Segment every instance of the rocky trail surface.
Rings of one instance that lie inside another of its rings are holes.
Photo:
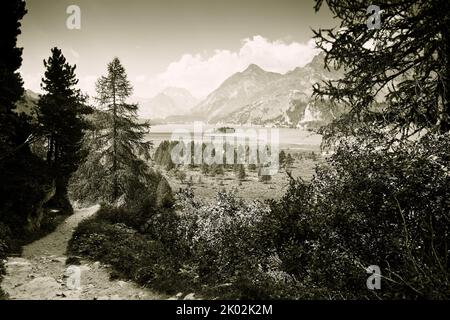
[[[22,257],[8,257],[6,264],[7,273],[2,281],[1,286],[11,299],[34,299],[57,300],[61,299],[104,300],[114,300],[118,299],[137,300],[163,299],[168,298],[150,290],[143,288],[132,282],[117,280],[110,280],[108,267],[98,262],[93,262],[82,261],[80,266],[66,266],[66,249],[75,227],[84,219],[92,215],[98,210],[100,206],[95,206],[87,208],[76,209],[73,215],[69,216],[55,231],[43,238],[23,247]]]

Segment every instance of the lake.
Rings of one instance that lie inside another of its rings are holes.
[[[171,124],[153,125],[149,133],[146,138],[153,141],[156,148],[163,140],[179,140],[173,138],[180,134],[190,134],[195,142],[209,142],[213,139],[244,139],[244,137],[249,137],[250,144],[265,141],[274,142],[278,140],[280,148],[288,150],[314,150],[320,150],[321,136],[315,133],[306,130],[295,128],[274,128],[259,126],[247,127],[249,126],[226,125],[235,129],[235,132],[223,133],[214,131],[225,125],[215,125],[196,123],[187,123],[185,124]],[[278,135],[278,139],[275,137]]]

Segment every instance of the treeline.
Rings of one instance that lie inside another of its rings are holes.
[[[221,163],[213,163],[209,164],[204,161],[203,154],[210,151],[211,159],[215,157],[217,150],[208,148],[208,144],[204,143],[196,143],[193,141],[188,144],[178,141],[171,141],[165,140],[160,143],[156,149],[154,155],[154,163],[161,166],[168,171],[172,170],[176,172],[183,170],[184,164],[175,164],[172,157],[177,150],[185,150],[190,147],[191,158],[187,160],[188,164],[186,166],[191,169],[200,169],[202,174],[214,176],[219,175],[224,175],[225,171],[233,171],[239,180],[245,179],[246,175],[246,168],[250,171],[257,171],[262,181],[266,181],[270,180],[270,176],[261,171],[263,167],[268,168],[272,163],[268,161],[263,161],[259,150],[255,150],[254,155],[249,145],[241,146],[234,146],[225,143],[222,145],[223,149],[218,151],[227,150],[232,150],[232,163],[227,163],[227,156],[224,151]],[[180,157],[183,162],[187,162],[183,160],[184,154],[180,151]],[[196,155],[199,155],[201,161],[197,161]]]

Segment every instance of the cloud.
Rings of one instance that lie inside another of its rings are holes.
[[[249,64],[253,63],[268,71],[284,73],[299,66],[303,66],[312,60],[312,59],[318,52],[315,43],[312,39],[305,43],[300,43],[296,42],[286,43],[280,40],[271,41],[259,35],[242,40],[242,44],[239,50],[235,51],[225,50],[215,50],[211,57],[204,54],[185,54],[177,61],[170,63],[165,72],[148,81],[154,88],[162,89],[170,86],[186,88],[194,95],[198,97],[204,97],[219,86],[223,81],[234,73],[244,70]]]
[[[139,74],[141,75],[136,76],[135,81],[139,83],[144,82],[147,78],[147,76],[143,74]]]
[[[294,42],[288,42],[280,40],[271,41],[261,36],[257,35],[242,40],[240,48],[236,50],[217,49],[210,53],[186,53],[177,60],[169,64],[164,72],[154,75],[146,74],[141,71],[137,74],[130,75],[130,79],[134,88],[134,97],[150,98],[168,87],[179,87],[188,89],[196,98],[202,98],[217,88],[226,79],[236,72],[243,71],[248,65],[253,63],[268,71],[284,73],[295,68],[309,63],[318,52],[313,39],[304,43]],[[78,87],[90,95],[95,97],[95,82],[100,75],[91,74],[80,74]],[[23,74],[25,87],[40,93],[40,82],[42,74],[33,73]],[[70,63],[77,63],[81,54],[69,47],[68,52],[70,59]]]

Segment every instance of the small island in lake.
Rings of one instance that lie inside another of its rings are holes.
[[[235,133],[235,128],[229,127],[221,127],[216,129],[215,128],[215,132],[220,133]]]

